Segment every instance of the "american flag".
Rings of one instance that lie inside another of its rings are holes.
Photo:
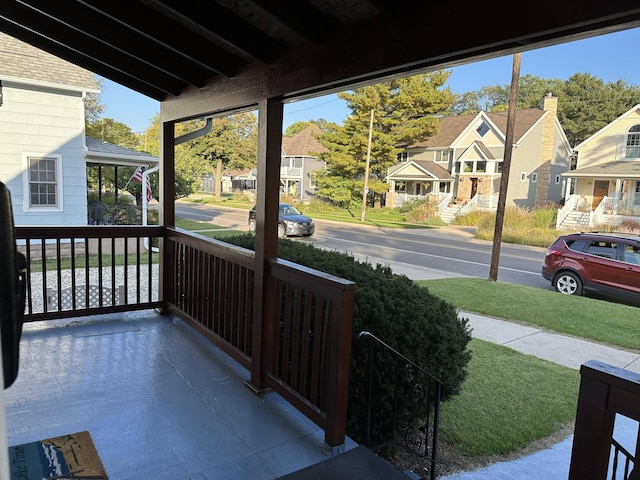
[[[142,167],[138,167],[132,176],[131,179],[139,183],[142,183],[142,174],[146,168]],[[148,203],[152,198],[152,191],[149,178],[147,175],[146,180],[146,199]]]

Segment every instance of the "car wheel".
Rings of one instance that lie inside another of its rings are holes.
[[[249,232],[253,234],[254,233],[255,233],[256,228],[256,224],[255,220],[250,220],[249,223]]]
[[[283,224],[279,224],[278,227],[278,238],[285,238],[286,236],[285,227]]]
[[[583,287],[582,282],[579,276],[572,272],[567,271],[561,273],[555,278],[554,285],[555,290],[560,293],[567,295],[582,295],[582,291]]]

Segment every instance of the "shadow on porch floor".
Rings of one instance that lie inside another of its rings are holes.
[[[90,432],[108,475],[112,480],[243,479],[274,479],[328,459],[322,451],[324,432],[273,392],[257,398],[244,385],[249,373],[174,316],[159,316],[154,310],[122,314],[26,324],[22,335],[20,368],[17,380],[5,393],[7,427],[9,446],[85,430]],[[345,450],[356,447],[349,439]]]

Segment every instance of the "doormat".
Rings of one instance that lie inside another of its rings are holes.
[[[49,479],[64,480],[68,479],[101,480],[109,480],[88,431],[84,431],[24,444],[9,447],[9,457],[11,476],[11,480],[40,480]]]

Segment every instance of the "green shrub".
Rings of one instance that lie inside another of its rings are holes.
[[[406,276],[393,274],[389,267],[358,262],[352,257],[342,253],[325,251],[306,244],[289,240],[279,240],[279,257],[312,268],[352,281],[356,283],[353,322],[352,353],[349,394],[348,423],[348,434],[359,442],[365,408],[365,375],[363,362],[359,355],[361,349],[357,342],[357,333],[367,330],[384,341],[443,382],[445,399],[457,394],[466,375],[466,368],[470,358],[468,347],[471,337],[467,319],[459,318],[454,306],[417,285]],[[254,249],[254,236],[249,235],[225,238],[227,242],[249,249]]]

